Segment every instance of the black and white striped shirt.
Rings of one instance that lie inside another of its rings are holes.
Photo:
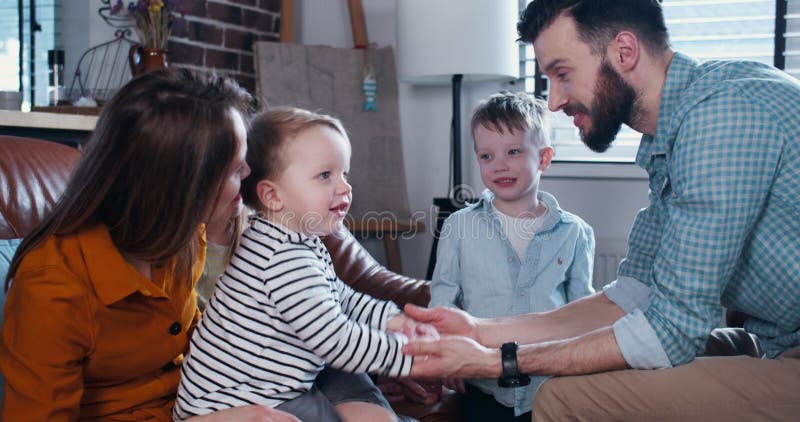
[[[173,417],[178,420],[227,408],[251,404],[262,404],[274,407],[309,390],[325,364],[351,372],[366,372],[397,376],[409,375],[413,358],[402,354],[401,347],[407,340],[404,335],[384,332],[386,322],[401,311],[391,302],[381,301],[355,291],[337,278],[327,249],[318,237],[303,235],[257,217],[243,234],[238,248],[220,281],[191,340],[190,351],[182,365],[182,375]]]

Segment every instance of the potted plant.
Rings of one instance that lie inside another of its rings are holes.
[[[132,47],[129,55],[132,74],[136,75],[156,69],[169,67],[169,56],[166,48],[171,28],[179,8],[180,0],[141,0],[131,1],[126,4],[123,0],[116,0],[110,11],[111,15],[128,18],[139,38],[140,44]]]

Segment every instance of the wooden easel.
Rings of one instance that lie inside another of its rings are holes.
[[[366,49],[368,45],[368,40],[362,0],[348,0],[348,5],[354,45],[354,49]],[[295,0],[282,0],[281,5],[280,42],[285,43],[292,43],[294,40],[294,22]]]
[[[357,221],[345,220],[345,224],[350,231],[366,237],[375,235],[382,239],[387,263],[386,267],[392,271],[400,274],[402,270],[401,259],[398,239],[403,235],[424,230],[424,223],[417,221],[410,222],[410,224],[384,220],[376,221]],[[348,4],[353,38],[354,48],[366,50],[368,46],[368,40],[362,0],[348,0]],[[281,8],[280,43],[292,43],[294,39],[294,0],[282,0]]]

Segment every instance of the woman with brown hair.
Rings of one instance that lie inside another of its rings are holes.
[[[5,283],[9,291],[0,343],[0,368],[5,378],[4,421],[101,419],[112,420],[170,419],[180,374],[178,367],[189,347],[189,335],[199,319],[194,284],[203,270],[205,251],[205,226],[217,205],[239,201],[239,183],[247,175],[245,118],[250,113],[251,97],[235,83],[224,78],[183,71],[149,73],[125,85],[104,108],[90,142],[67,187],[51,214],[22,242],[13,260]],[[229,410],[217,419],[293,420],[264,407],[254,406]]]

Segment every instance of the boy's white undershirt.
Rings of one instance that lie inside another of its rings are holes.
[[[509,216],[495,209],[501,226],[521,262],[524,259],[528,244],[533,237],[541,230],[542,222],[543,218],[518,218]],[[540,215],[545,215],[548,209],[542,204],[544,210]]]

